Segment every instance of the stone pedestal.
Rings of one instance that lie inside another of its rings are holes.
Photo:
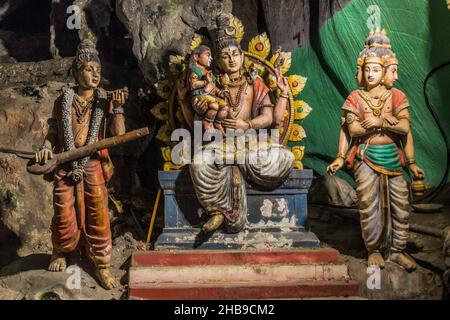
[[[311,170],[293,170],[290,176],[282,186],[272,191],[260,191],[247,184],[248,220],[247,226],[240,232],[236,234],[226,234],[218,230],[208,239],[199,239],[200,228],[207,218],[202,216],[202,210],[197,200],[188,170],[186,169],[175,171],[159,171],[159,180],[164,193],[164,210],[165,226],[155,245],[155,250],[180,249],[260,249],[283,248],[316,248],[320,245],[318,238],[311,232],[305,230],[305,224],[307,217],[307,193],[312,181],[313,175]]]

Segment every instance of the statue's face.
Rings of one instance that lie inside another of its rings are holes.
[[[213,59],[212,58],[211,51],[209,50],[207,50],[200,53],[201,54],[196,54],[194,58],[196,62],[205,67],[209,67],[210,66]]]
[[[364,78],[366,85],[370,88],[376,87],[376,86],[380,84],[382,79],[384,75],[383,72],[383,68],[380,64],[374,63],[369,63],[364,66]]]
[[[384,84],[387,86],[385,87],[392,88],[395,84],[395,83],[398,79],[398,66],[394,64],[389,66],[386,69],[386,73],[384,77]]]
[[[101,77],[101,67],[99,63],[95,61],[90,61],[83,64],[82,68],[76,72],[75,76],[78,83],[81,87],[86,88],[93,89],[97,88],[100,83]]]
[[[234,46],[229,47],[225,48],[220,52],[219,59],[219,66],[221,70],[228,74],[238,72],[242,67],[244,60],[244,54],[240,51],[238,47]]]

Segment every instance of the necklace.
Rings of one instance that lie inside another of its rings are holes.
[[[232,94],[230,90],[230,95],[227,95],[228,100],[231,107],[234,112],[236,112],[236,116],[240,111],[242,107],[242,103],[243,93],[246,91],[248,84],[246,81],[242,81],[242,83],[238,85],[234,86],[230,85],[230,87],[238,87],[236,94]]]
[[[374,105],[372,101],[372,97],[371,97],[366,93],[361,90],[359,92],[359,96],[364,100],[371,109],[373,113],[374,116],[379,117],[385,105],[386,101],[391,94],[391,93],[392,92],[388,91],[381,97],[379,102],[378,105]]]
[[[74,105],[75,113],[77,120],[79,124],[83,122],[86,116],[91,108],[93,100],[93,96],[90,101],[86,100],[81,100],[79,99],[83,99],[77,95],[75,95],[75,98],[76,102]]]
[[[87,99],[82,97],[77,94],[75,94],[75,98],[76,100],[82,108],[86,107],[87,105],[92,103],[94,99],[94,95],[92,95]]]
[[[70,88],[63,93],[62,106],[62,122],[64,142],[64,150],[68,151],[76,149],[74,139],[72,125],[72,117],[71,112],[74,98],[76,100],[76,95],[73,89]],[[100,127],[104,114],[103,108],[100,107],[95,103],[89,125],[88,133],[85,145],[91,144],[97,141]],[[84,169],[90,156],[85,157],[71,162],[72,169],[71,174],[73,181],[77,183],[83,180]]]

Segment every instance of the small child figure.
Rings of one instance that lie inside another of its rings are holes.
[[[224,94],[215,84],[215,78],[210,71],[207,70],[211,63],[212,59],[211,51],[209,47],[204,45],[201,45],[193,51],[190,59],[188,76],[189,78],[189,87],[191,91],[191,100],[194,106],[194,102],[197,98],[200,101],[206,101],[208,104],[208,110],[202,114],[198,113],[203,116],[203,129],[208,132],[213,132],[215,128],[225,135],[225,132],[222,126],[222,122],[228,115],[228,104],[224,99]]]

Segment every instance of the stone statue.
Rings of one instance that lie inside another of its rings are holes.
[[[293,167],[294,159],[292,152],[281,144],[273,143],[266,145],[267,157],[264,161],[254,161],[257,157],[260,146],[253,144],[248,144],[244,163],[224,164],[220,165],[220,157],[226,157],[227,151],[222,143],[210,142],[203,147],[215,151],[203,157],[203,161],[194,157],[194,161],[189,168],[194,187],[198,200],[209,216],[209,220],[203,225],[202,232],[211,233],[223,225],[226,232],[236,233],[242,230],[247,223],[246,181],[259,188],[267,189],[279,187],[289,175]],[[238,130],[249,130],[270,129],[283,119],[288,102],[288,93],[289,87],[287,81],[281,74],[280,70],[276,71],[276,78],[277,86],[281,93],[276,105],[271,98],[270,90],[259,76],[254,77],[250,76],[244,65],[244,53],[237,40],[236,31],[231,22],[233,18],[230,14],[220,14],[217,19],[217,36],[215,40],[215,48],[218,58],[219,79],[228,79],[226,85],[229,93],[226,97],[228,107],[228,115],[223,121],[223,125],[228,133]],[[208,108],[206,101],[198,101],[192,108],[205,112]]]
[[[205,45],[201,45],[191,53],[188,76],[192,102],[197,101],[195,100],[204,101],[209,105],[207,111],[198,115],[203,117],[203,127],[205,131],[210,132],[214,131],[214,127],[223,134],[225,134],[222,124],[222,120],[226,118],[228,114],[228,105],[226,101],[222,99],[224,96],[223,92],[216,87],[215,82],[215,78],[210,71],[207,70],[210,66],[212,59],[212,54],[210,48]]]
[[[423,179],[425,175],[423,170],[417,166],[414,160],[413,137],[410,128],[409,103],[404,93],[392,87],[397,79],[398,62],[391,48],[390,41],[385,31],[376,30],[371,32],[366,41],[365,48],[361,53],[358,60],[357,83],[363,89],[354,91],[350,94],[343,106],[344,116],[341,121],[338,158],[328,167],[328,173],[332,175],[343,166],[346,159],[350,169],[354,171],[357,185],[358,205],[361,217],[362,235],[369,254],[368,264],[384,267],[384,256],[389,256],[390,260],[402,266],[408,271],[416,270],[416,265],[413,259],[404,252],[408,236],[410,208],[408,186],[402,175],[402,166],[406,163],[415,179]]]
[[[64,271],[67,266],[67,255],[75,251],[83,243],[87,257],[94,263],[98,280],[107,290],[119,286],[118,280],[112,276],[109,269],[112,247],[108,202],[108,194],[105,183],[109,181],[113,173],[113,166],[108,154],[108,150],[104,149],[90,156],[61,165],[54,171],[54,189],[53,193],[54,215],[51,226],[53,251],[48,269],[52,271]],[[116,90],[109,97],[106,91],[99,87],[101,76],[101,65],[97,50],[92,42],[84,40],[78,47],[71,71],[77,83],[76,87],[67,89],[55,102],[52,116],[49,120],[49,129],[41,149],[35,156],[37,163],[43,164],[53,157],[53,152],[59,153],[88,145],[105,138],[107,126],[113,135],[119,135],[125,133],[124,111],[123,106],[128,96],[128,90]]]

